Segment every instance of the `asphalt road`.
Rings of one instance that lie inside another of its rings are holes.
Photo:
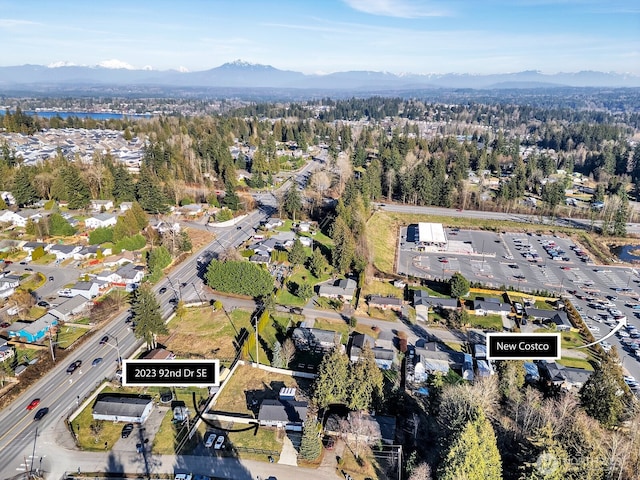
[[[32,468],[61,473],[68,470],[79,452],[70,453],[57,445],[56,438],[60,435],[67,435],[63,421],[104,379],[113,377],[118,367],[118,354],[125,358],[141,345],[125,321],[129,312],[120,315],[82,344],[62,363],[28,389],[9,407],[0,412],[0,478],[10,478]],[[212,258],[229,247],[236,247],[249,238],[261,222],[271,215],[275,209],[266,202],[265,206],[251,212],[231,227],[221,228],[208,227],[216,232],[216,239],[195,253],[154,287],[164,318],[168,318],[175,309],[175,300],[181,299],[187,303],[206,300],[203,288],[203,269],[198,266],[198,257],[208,252]],[[56,267],[30,265],[36,271],[41,271],[47,276],[54,274],[54,281],[39,293],[42,297],[51,295],[65,284],[77,279],[78,271],[74,269],[61,269]],[[294,181],[300,186],[308,178],[308,174],[322,164],[321,159],[308,163],[278,190],[284,192]],[[106,455],[101,455],[102,461],[92,465],[91,471],[107,470],[110,459]],[[83,365],[70,375],[65,372],[70,362],[81,359]],[[40,421],[34,420],[35,411],[44,407],[49,408],[48,414]],[[35,398],[41,399],[40,405],[33,411],[26,410],[27,405]],[[92,361],[99,357],[104,358],[101,363],[93,368]],[[110,339],[105,345],[99,345],[100,339],[106,335]],[[233,475],[228,478],[253,478]],[[166,289],[163,294],[157,293],[162,289]],[[16,269],[26,267],[17,264]],[[291,475],[282,478],[295,478]]]

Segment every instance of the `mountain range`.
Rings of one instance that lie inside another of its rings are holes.
[[[482,75],[464,74],[397,74],[373,71],[350,71],[321,75],[310,75],[288,70],[282,70],[266,65],[235,61],[205,71],[187,72],[172,70],[159,71],[146,69],[117,68],[78,66],[55,66],[29,65],[0,67],[0,89],[21,90],[98,86],[208,87],[301,89],[366,91],[429,89],[453,88],[458,89],[503,89],[526,88],[582,87],[640,87],[640,77],[635,75],[589,71],[570,73],[544,74],[537,71],[526,71],[514,73]]]

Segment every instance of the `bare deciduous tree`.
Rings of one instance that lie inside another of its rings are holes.
[[[410,476],[408,480],[432,480],[432,474],[431,467],[427,463],[423,462],[416,466],[412,471]]]
[[[287,368],[295,355],[296,349],[294,342],[291,338],[287,338],[282,344],[281,353],[283,363],[285,368]]]

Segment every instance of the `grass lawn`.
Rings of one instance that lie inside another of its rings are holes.
[[[351,448],[347,445],[344,450],[342,459],[343,463],[340,469],[350,474],[354,480],[364,480],[368,478],[385,478],[384,476],[379,477],[377,472],[379,468],[370,448],[366,446],[359,446],[362,450],[361,455],[366,463],[362,466],[357,460]],[[329,451],[324,454],[333,454],[333,452]],[[355,449],[355,442],[353,446]]]
[[[227,382],[214,407],[216,411],[231,412],[257,416],[257,411],[252,411],[249,407],[251,400],[257,400],[257,406],[264,399],[277,399],[281,387],[297,387],[299,394],[309,395],[311,380],[296,378],[286,375],[277,374],[256,368],[249,365],[240,365],[232,376]]]
[[[534,305],[535,308],[549,310],[555,310],[555,308],[546,301],[542,300],[537,300]]]
[[[21,283],[19,289],[25,291],[31,291],[35,290],[43,285],[47,281],[44,275],[38,272],[38,273],[31,274],[27,280]]]
[[[57,340],[59,348],[67,348],[75,342],[79,338],[90,331],[89,329],[80,327],[75,327],[63,325],[59,330],[57,336]]]
[[[56,259],[56,255],[54,254],[47,254],[34,261],[33,259],[32,263],[36,265],[46,265],[50,263]]]
[[[400,314],[392,310],[384,310],[377,308],[373,308],[369,307],[367,312],[370,317],[385,321],[390,321],[394,322],[398,319]]]
[[[42,351],[45,351],[41,349],[25,348],[21,348],[17,347],[15,353],[16,358],[19,363],[27,363],[39,356]]]
[[[386,281],[372,280],[363,285],[361,293],[361,297],[365,298],[369,295],[375,295],[388,296],[403,299],[404,297],[404,289],[400,288],[394,287],[392,283]]]
[[[503,331],[502,316],[495,314],[493,315],[485,315],[487,316],[479,315],[480,316],[470,315],[469,318],[470,324],[474,327],[486,329],[490,329],[499,331]]]
[[[563,357],[555,362],[562,365],[566,367],[580,368],[588,370],[593,370],[593,366],[591,364],[587,359],[562,356]]]
[[[82,318],[76,319],[70,322],[71,323],[73,323],[83,325],[89,325],[91,322],[89,317],[84,317]]]
[[[371,216],[367,222],[366,233],[369,239],[369,243],[373,257],[373,266],[382,272],[393,273],[395,270],[395,254],[398,241],[398,229],[401,223],[394,216],[386,212],[378,211]]]
[[[188,308],[182,318],[175,317],[168,325],[169,331],[169,336],[159,337],[159,342],[175,353],[177,357],[182,359],[197,358],[216,358],[221,359],[221,364],[228,365],[230,360],[234,358],[236,354],[235,339],[237,339],[243,329],[253,333],[254,329],[250,322],[250,312],[238,308],[227,315],[224,311],[213,311],[211,307],[206,307]]]
[[[88,405],[71,423],[72,427],[77,434],[79,445],[82,450],[93,451],[105,451],[105,441],[107,444],[107,449],[111,448],[120,437],[123,425],[121,422],[116,423],[108,421],[94,421],[92,415],[92,405]],[[92,429],[92,425],[97,426]]]
[[[27,313],[27,319],[32,319],[34,320],[39,318],[45,314],[47,313],[47,309],[43,307],[37,306],[34,306],[30,307]]]
[[[410,291],[417,290],[422,290],[427,291],[430,297],[443,298],[450,298],[450,296],[446,294],[437,291],[433,289],[428,287],[418,286],[411,286],[410,289],[409,295],[409,299],[413,299],[413,293]]]
[[[305,283],[314,286],[318,283],[326,280],[329,278],[329,274],[325,274],[320,278],[313,276],[310,271],[301,265],[295,267],[292,274],[287,279],[287,283],[289,282],[294,283],[299,285]],[[307,300],[301,298],[291,293],[286,286],[280,290],[276,296],[276,302],[281,305],[300,306],[304,306],[307,302]]]

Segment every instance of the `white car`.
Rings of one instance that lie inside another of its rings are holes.
[[[216,439],[216,434],[212,433],[207,436],[204,446],[205,445],[206,448],[210,448],[213,446]]]
[[[224,435],[220,435],[216,441],[214,447],[215,450],[219,450],[223,447],[224,443]]]
[[[626,338],[628,338],[630,335],[626,331],[620,330],[617,333],[619,337]]]

